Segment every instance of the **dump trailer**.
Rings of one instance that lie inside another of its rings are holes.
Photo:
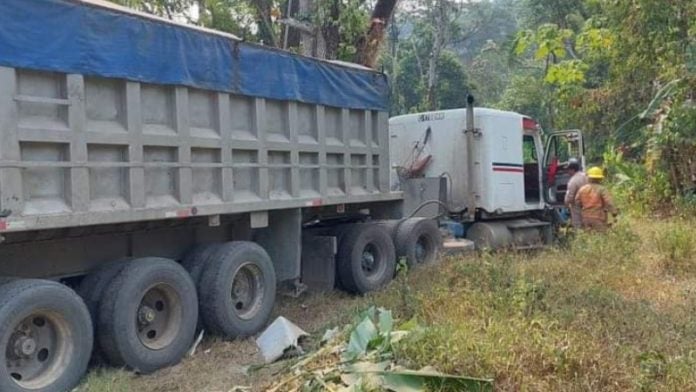
[[[570,174],[568,168],[569,160],[574,157],[583,162],[583,139],[581,130],[568,130],[545,134],[535,120],[519,113],[483,108],[474,108],[473,96],[469,96],[467,108],[411,114],[390,118],[390,139],[391,185],[393,190],[405,192],[405,209],[410,210],[424,204],[431,204],[419,212],[441,217],[441,224],[448,229],[454,237],[465,237],[475,243],[476,248],[500,249],[505,248],[526,249],[544,247],[553,241],[555,230],[562,222],[561,215]]]
[[[440,241],[438,227],[432,219],[403,218],[403,193],[389,189],[388,86],[384,75],[367,69],[312,59],[244,42],[231,35],[180,24],[94,0],[4,0],[0,14],[0,324],[0,391],[67,391],[79,382],[94,351],[102,361],[146,374],[179,361],[191,345],[198,327],[227,339],[253,335],[267,324],[278,291],[296,294],[307,287],[330,289],[337,285],[350,292],[363,293],[380,288],[393,278],[397,256],[413,264],[434,260]]]

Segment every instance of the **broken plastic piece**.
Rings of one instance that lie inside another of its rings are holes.
[[[298,342],[301,337],[309,335],[306,332],[285,318],[280,316],[256,339],[256,343],[259,348],[266,363],[271,363],[281,358],[287,351],[298,347]]]

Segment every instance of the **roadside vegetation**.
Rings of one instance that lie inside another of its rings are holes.
[[[313,334],[308,346],[318,348],[320,339],[326,329],[348,324],[369,307],[381,307],[392,311],[396,331],[407,323],[412,331],[406,338],[395,343],[391,351],[395,363],[409,369],[433,368],[439,372],[494,380],[494,389],[500,391],[535,390],[600,390],[604,391],[691,390],[696,383],[696,326],[692,318],[696,311],[696,221],[680,218],[651,221],[622,218],[607,235],[581,234],[567,238],[559,247],[536,253],[486,253],[445,258],[441,263],[401,275],[384,291],[359,299],[337,293],[326,296],[312,295],[280,304],[278,311]],[[290,369],[299,359],[289,359],[271,366],[247,367],[260,361],[251,341],[225,342],[206,340],[196,356],[175,367],[150,376],[134,376],[124,371],[96,370],[87,379],[79,391],[231,391],[236,386],[247,386],[260,392],[288,374],[312,370],[308,368]]]

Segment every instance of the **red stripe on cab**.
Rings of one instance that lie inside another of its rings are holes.
[[[520,173],[524,173],[524,169],[520,168],[502,167],[493,167],[493,171],[498,172],[503,172]]]

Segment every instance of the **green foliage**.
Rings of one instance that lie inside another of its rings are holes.
[[[237,36],[246,38],[253,37],[252,27],[255,23],[254,10],[250,4],[242,1],[228,0],[206,0],[201,3],[205,6],[199,12],[199,23],[204,26],[237,35]]]
[[[545,82],[559,87],[564,87],[582,84],[585,80],[585,73],[589,67],[588,65],[578,60],[571,60],[555,64],[550,65],[547,73],[544,79]]]
[[[510,81],[500,100],[495,106],[502,109],[515,111],[530,116],[540,122],[546,128],[550,122],[549,118],[550,104],[546,86],[539,79],[534,72],[531,74],[515,75],[511,77]]]
[[[111,0],[112,2],[149,13],[172,19],[175,16],[180,16],[187,12],[188,10],[195,2],[194,0]]]
[[[611,174],[612,188],[632,212],[641,213],[658,210],[665,212],[675,206],[691,205],[683,201],[696,191],[696,167],[686,158],[696,152],[696,107],[693,103],[696,80],[690,70],[690,60],[696,40],[696,2],[641,0],[626,2],[579,1],[573,6],[562,2],[553,10],[543,9],[551,3],[546,0],[526,0],[523,6],[539,12],[539,16],[527,20],[528,29],[517,32],[512,52],[520,62],[544,70],[540,72],[519,71],[512,78],[498,106],[514,110],[533,110],[533,103],[544,103],[544,117],[529,111],[524,113],[535,115],[546,128],[581,128],[585,134],[589,161],[604,161]],[[567,12],[565,16],[558,14],[559,9]]]
[[[523,54],[533,48],[533,57],[537,60],[547,60],[550,56],[556,60],[566,58],[565,42],[573,37],[573,31],[566,29],[562,29],[558,26],[553,24],[543,24],[535,31],[527,30],[523,30],[518,33],[514,50],[517,55]]]
[[[401,113],[427,110],[427,104],[426,79],[418,65],[419,60],[415,58],[420,54],[413,50],[405,50],[399,63],[399,71],[395,82],[398,96],[392,98],[392,113]],[[439,79],[436,87],[437,105],[438,109],[447,109],[464,107],[466,103],[466,95],[471,89],[465,69],[454,53],[445,50],[438,59]]]
[[[627,212],[642,216],[660,206],[668,206],[673,197],[667,174],[661,171],[651,174],[645,166],[639,163],[625,159],[623,154],[616,148],[608,148],[604,155],[604,163],[607,171],[611,190],[620,205],[624,207]]]
[[[364,35],[368,28],[370,11],[363,0],[316,0],[314,4],[315,8],[310,14],[303,17],[316,26],[321,26],[324,31],[332,31],[335,29],[339,36],[338,47],[336,55],[337,60],[350,61],[353,59],[357,49],[356,44],[359,38]]]

